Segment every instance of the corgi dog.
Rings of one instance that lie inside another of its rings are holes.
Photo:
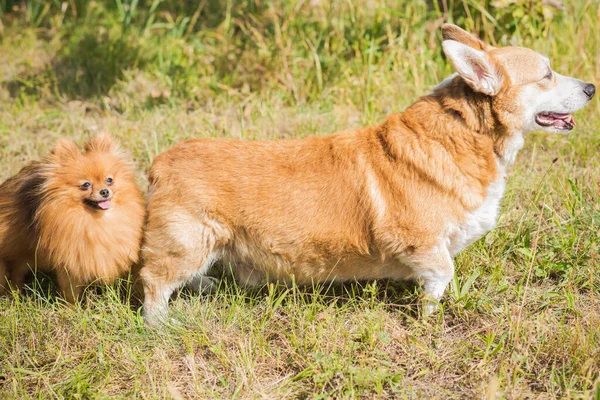
[[[457,72],[404,111],[391,115],[379,125],[320,137],[275,141],[248,141],[206,138],[183,141],[157,157],[151,166],[146,228],[142,254],[144,265],[140,272],[144,287],[144,316],[150,325],[166,315],[169,297],[179,287],[190,282],[209,287],[216,282],[205,276],[208,269],[219,260],[230,266],[237,280],[246,285],[261,284],[269,280],[307,284],[315,282],[384,279],[417,280],[424,290],[423,313],[432,313],[454,274],[453,257],[494,227],[505,188],[506,171],[522,147],[527,131],[570,132],[576,124],[571,114],[586,105],[594,95],[596,86],[552,71],[548,58],[524,47],[492,47],[455,25],[442,26],[443,50]]]
[[[83,153],[76,143],[62,138],[48,156],[23,168],[19,173],[0,185],[0,295],[12,288],[21,289],[28,271],[36,269],[50,270],[55,274],[60,292],[68,302],[73,303],[86,285],[94,281],[108,283],[125,274],[138,259],[145,213],[143,195],[135,183],[132,167],[116,142],[107,135],[98,135],[83,145]]]

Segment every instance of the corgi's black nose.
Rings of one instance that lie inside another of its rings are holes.
[[[595,86],[592,84],[587,84],[584,88],[583,90],[584,92],[590,99],[593,98],[593,97],[595,93]]]
[[[110,193],[108,189],[104,189],[99,192],[102,197],[106,198],[108,197]]]

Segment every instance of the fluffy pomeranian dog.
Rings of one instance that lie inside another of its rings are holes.
[[[103,133],[85,143],[82,150],[72,141],[61,139],[47,157],[25,167],[16,175],[0,185],[0,295],[12,287],[21,289],[27,272],[34,269],[50,270],[55,274],[60,291],[66,300],[72,303],[76,300],[85,286],[92,282],[109,283],[126,273],[132,264],[137,262],[141,242],[145,211],[143,196],[134,181],[132,166],[120,149],[118,143]]]

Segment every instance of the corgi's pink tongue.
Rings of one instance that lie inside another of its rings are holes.
[[[552,116],[557,119],[560,120],[567,122],[574,126],[576,125],[576,123],[572,115],[570,114],[563,114],[553,113]]]
[[[111,204],[110,200],[104,200],[106,201],[101,201],[97,203],[98,207],[105,210],[109,209]]]
[[[552,125],[557,128],[565,128],[571,125],[575,127],[576,123],[572,115],[567,113],[554,113],[550,112],[548,113],[544,113],[538,114],[538,118],[547,125]]]

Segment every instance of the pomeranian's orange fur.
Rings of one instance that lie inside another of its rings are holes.
[[[20,288],[28,271],[33,268],[50,270],[55,273],[60,291],[68,302],[74,302],[85,285],[95,281],[109,283],[126,272],[138,258],[145,212],[142,194],[135,183],[131,166],[119,148],[118,144],[107,135],[98,135],[84,145],[82,152],[75,142],[61,139],[48,156],[23,168],[17,175],[9,179],[0,186],[0,295],[11,287]]]

